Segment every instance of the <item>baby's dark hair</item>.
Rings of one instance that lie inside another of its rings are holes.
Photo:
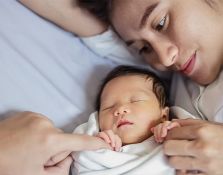
[[[109,19],[110,7],[112,0],[78,0],[78,5],[79,3],[80,7],[87,9],[94,15],[100,19],[108,23],[109,23]]]
[[[168,97],[167,89],[165,85],[158,76],[154,73],[145,68],[138,67],[134,66],[123,65],[119,66],[118,66],[111,71],[105,78],[99,90],[96,100],[96,110],[100,112],[101,97],[103,90],[107,83],[116,78],[119,77],[131,75],[135,75],[148,76],[145,78],[150,79],[153,81],[153,91],[155,94],[160,104],[160,108],[161,107],[169,106],[167,97]]]

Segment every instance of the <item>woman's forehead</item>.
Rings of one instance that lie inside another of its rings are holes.
[[[130,30],[132,29],[136,31],[138,31],[140,26],[141,20],[146,12],[147,11],[151,11],[158,5],[160,1],[158,0],[114,0],[112,5],[111,20],[114,27],[122,37],[127,38],[129,37],[125,37],[126,34],[130,34]]]
[[[112,8],[112,12],[118,13],[118,14],[122,13],[126,15],[130,15],[130,13],[139,14],[140,14],[143,12],[139,10],[144,10],[149,6],[153,6],[151,5],[157,4],[163,1],[161,0],[113,0],[111,8]]]

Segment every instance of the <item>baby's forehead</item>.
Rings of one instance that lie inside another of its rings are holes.
[[[128,92],[129,90],[131,93],[138,92],[145,92],[153,91],[153,82],[154,78],[151,76],[144,74],[129,74],[131,75],[126,75],[117,77],[113,79],[106,83],[105,87],[104,87],[101,95],[103,95],[100,97],[107,97],[115,95],[112,93],[110,93],[116,91],[118,92],[123,90],[123,94]]]
[[[140,85],[144,84],[145,86],[149,86],[149,87],[153,86],[154,78],[153,76],[145,74],[129,74],[125,75],[122,75],[114,78],[107,82],[105,86],[108,84],[112,84],[113,85],[114,83],[114,86],[123,85],[133,85],[142,84]]]
[[[128,74],[130,75],[120,76],[120,78],[127,79],[129,77],[133,77],[139,80],[145,84],[146,87],[147,85],[148,87],[148,84],[150,89],[152,85],[153,86],[155,76],[154,78],[152,75],[144,74]],[[135,83],[134,81],[130,83]],[[118,76],[117,78],[119,78]]]

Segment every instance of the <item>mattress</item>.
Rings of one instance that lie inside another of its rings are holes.
[[[31,111],[43,114],[52,120],[56,126],[63,129],[67,132],[70,132],[79,124],[87,121],[89,115],[94,109],[94,103],[98,88],[103,78],[116,64],[109,60],[98,56],[93,53],[82,43],[80,39],[73,34],[66,31],[40,17],[25,7],[15,0],[0,0],[0,72],[0,118],[3,119],[11,113],[18,111]]]

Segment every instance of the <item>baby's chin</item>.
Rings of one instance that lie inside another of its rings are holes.
[[[130,133],[123,136],[120,136],[120,137],[122,141],[122,145],[125,146],[123,145],[135,144],[140,143],[144,141],[153,135],[154,134],[150,133],[148,135],[148,133],[145,135],[139,135],[133,134],[131,135]]]

